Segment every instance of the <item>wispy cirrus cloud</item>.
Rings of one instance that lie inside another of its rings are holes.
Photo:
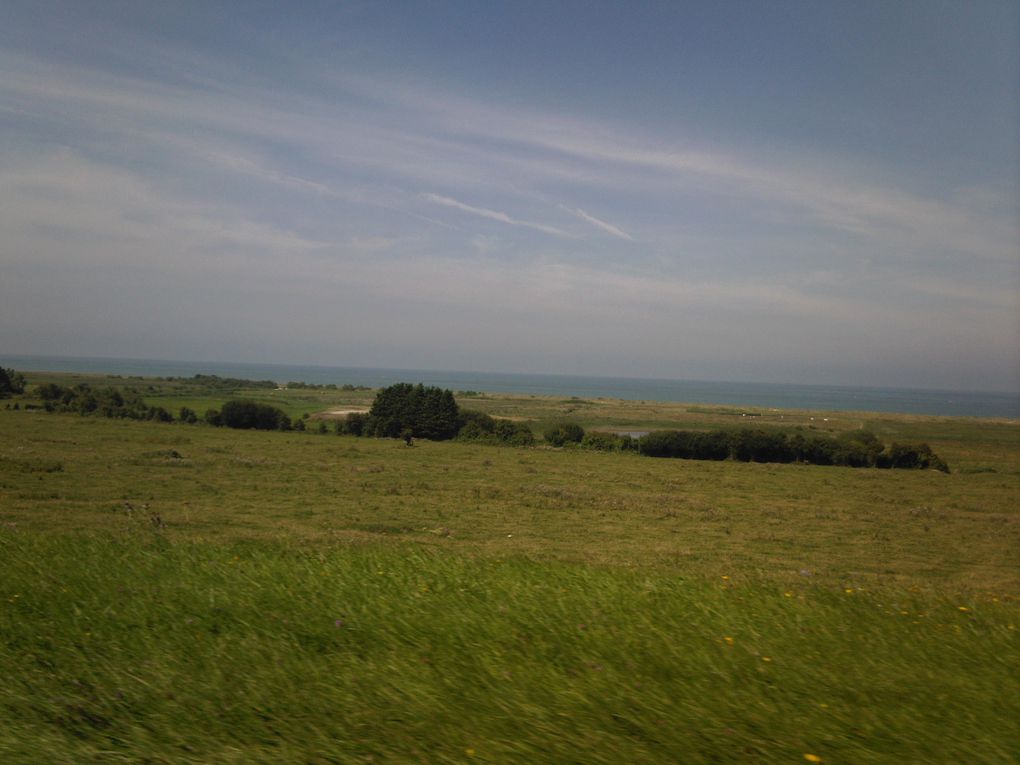
[[[560,208],[578,217],[582,220],[603,231],[615,237],[629,241],[633,241],[633,237],[622,229],[614,225],[593,216],[579,208],[570,208],[564,205],[560,205]]]
[[[178,86],[87,70],[62,71],[40,66],[30,56],[6,55],[0,61],[6,74],[0,89],[27,103],[48,103],[73,120],[87,119],[137,141],[149,139],[187,151],[196,131],[300,147],[332,172],[353,167],[369,168],[373,177],[404,185],[506,193],[534,200],[550,196],[548,186],[566,186],[573,190],[595,189],[625,205],[654,192],[667,201],[676,194],[715,195],[732,209],[736,220],[753,220],[765,208],[792,211],[788,218],[869,239],[899,258],[945,246],[983,258],[1012,259],[1018,232],[1014,215],[992,214],[989,209],[1010,206],[1010,196],[984,191],[992,199],[974,206],[964,189],[959,194],[923,195],[874,178],[864,169],[815,157],[810,161],[778,162],[761,153],[751,159],[738,147],[694,145],[683,136],[656,136],[631,126],[482,102],[433,87],[400,85],[376,78],[351,76],[336,78],[339,94],[356,93],[367,99],[355,108],[338,109],[332,99],[251,92],[248,97],[188,90]],[[351,191],[294,172],[254,165],[243,155],[215,152],[208,157],[226,170],[260,177],[264,181],[315,193],[351,195]],[[563,238],[570,237],[563,229],[499,210],[460,203],[461,210]],[[624,240],[634,235],[589,213],[577,202],[564,209],[608,234]]]
[[[293,289],[294,303],[261,301],[252,316],[285,338],[310,332],[293,319],[313,304],[331,329],[370,316],[378,330],[369,340],[380,365],[408,330],[399,314],[378,309],[379,298],[427,307],[415,323],[424,338],[453,337],[469,324],[479,338],[464,354],[489,352],[485,323],[463,318],[484,315],[501,331],[499,346],[517,345],[525,358],[532,331],[513,336],[513,327],[547,327],[548,349],[591,347],[592,368],[610,358],[671,356],[681,372],[681,344],[709,358],[786,347],[789,354],[836,363],[850,345],[863,364],[876,343],[891,358],[920,346],[953,366],[953,344],[942,343],[948,325],[989,370],[1016,366],[1019,333],[1011,286],[1017,283],[1015,198],[999,187],[925,187],[874,160],[745,142],[700,139],[680,124],[586,114],[470,96],[456,84],[322,72],[310,60],[257,78],[209,53],[196,66],[187,50],[172,55],[174,77],[159,77],[145,66],[102,69],[0,50],[0,92],[4,155],[0,157],[0,265],[14,265],[20,281],[2,280],[0,339],[11,338],[28,295],[64,285],[70,295],[76,286],[61,264],[92,266],[97,297],[133,269],[149,269],[160,276],[133,285],[140,295],[162,279],[182,285],[182,297],[242,277],[246,288],[272,294]],[[217,323],[210,300],[205,319]]]
[[[558,228],[544,224],[517,219],[504,212],[473,206],[448,197],[432,193],[426,193],[421,195],[424,200],[471,214],[497,221],[510,225],[524,227],[545,233],[553,236],[565,238],[573,238],[572,234]]]
[[[417,85],[397,84],[368,77],[344,78],[345,86],[414,112],[417,123],[470,142],[499,140],[504,148],[491,150],[494,158],[510,161],[519,153],[530,158],[537,154],[544,160],[532,177],[561,175],[578,179],[588,172],[586,183],[624,196],[652,187],[671,196],[678,193],[697,193],[741,200],[734,208],[744,219],[766,207],[784,209],[835,233],[847,233],[889,246],[889,252],[903,256],[933,247],[950,247],[984,259],[1013,260],[1018,232],[1015,199],[1011,191],[983,189],[984,205],[971,205],[974,189],[964,188],[955,193],[924,194],[889,181],[880,167],[872,168],[848,161],[846,157],[804,156],[775,156],[759,149],[750,155],[746,147],[711,145],[680,135],[656,135],[632,125],[580,118],[525,108],[508,108]],[[1010,207],[1010,215],[991,211]]]

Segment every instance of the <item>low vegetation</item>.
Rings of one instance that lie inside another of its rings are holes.
[[[593,433],[589,438],[580,423],[562,420],[544,429],[544,442],[555,447],[582,445],[598,451],[622,451],[633,449],[647,456],[707,460],[726,460],[885,468],[934,469],[948,473],[948,464],[925,443],[893,443],[887,447],[870,431],[847,432],[836,437],[775,429],[749,428],[702,431],[663,430],[646,434],[636,444],[610,433]],[[444,440],[455,438],[500,445],[532,446],[536,440],[530,425],[473,411],[461,412],[451,391],[421,384],[399,383],[378,391],[368,413],[352,412],[333,431],[339,434],[390,438]],[[46,410],[171,422],[174,416],[160,406],[148,406],[137,391],[107,386],[94,389],[87,382],[68,387],[46,382],[34,390]],[[206,424],[242,429],[307,431],[303,418],[293,422],[280,408],[253,400],[231,400],[218,409],[208,409],[203,419]],[[178,420],[189,425],[200,421],[192,409],[182,406]],[[231,385],[241,381],[210,377],[213,390],[233,389]],[[6,370],[9,379],[24,379],[12,370]],[[202,381],[203,376],[185,379],[189,385]],[[322,421],[315,432],[325,433],[329,430]],[[252,383],[254,388],[267,387],[261,383]]]
[[[205,390],[231,391],[240,388],[270,390],[278,387],[274,381],[264,380],[259,381],[203,374],[197,374],[191,377],[176,377],[170,376],[162,378],[156,378],[169,382],[177,381],[186,386],[199,388]]]
[[[818,435],[805,436],[802,432],[743,428],[731,431],[720,430],[708,432],[674,431],[659,431],[647,434],[639,440],[638,449],[644,455],[702,460],[732,460],[744,462],[777,463],[797,462],[818,465],[834,465],[850,467],[933,469],[949,473],[948,465],[932,451],[928,443],[904,444],[896,443],[886,446],[870,431],[845,432],[838,437]]]
[[[238,429],[279,430],[289,430],[291,426],[290,418],[278,408],[253,401],[245,400],[232,400],[225,403],[218,414],[219,423],[226,427]],[[209,419],[217,419],[215,415]]]
[[[25,385],[25,379],[23,375],[12,369],[7,369],[0,366],[0,399],[23,393]]]
[[[543,434],[544,440],[549,444],[556,447],[561,447],[570,444],[578,444],[582,442],[585,434],[584,429],[578,424],[574,422],[561,422],[545,430]]]
[[[458,438],[406,447],[397,440],[346,436],[347,415],[314,414],[369,407],[374,397],[362,391],[203,389],[179,381],[121,380],[116,386],[168,411],[220,412],[231,399],[271,405],[307,431],[238,430],[117,417],[47,415],[37,394],[41,385],[108,387],[109,379],[27,375],[25,391],[0,414],[0,762],[270,762],[997,763],[1020,759],[1020,511],[1020,430],[1007,421],[778,412],[757,417],[764,429],[802,436],[883,444],[928,442],[955,470],[841,470],[809,464],[649,458],[624,448],[638,441],[613,431],[666,430],[734,434],[733,415],[669,405],[485,395],[458,413]],[[572,421],[585,431],[581,440],[555,449],[493,449],[497,432],[541,432]]]
[[[758,762],[893,763],[986,763],[1014,761],[1020,705],[1016,687],[1016,610],[991,601],[799,586],[789,590],[757,582],[712,582],[668,572],[633,571],[511,558],[476,559],[396,546],[329,547],[312,551],[265,543],[218,545],[184,543],[155,530],[129,537],[0,536],[0,660],[1,756],[4,762],[312,762],[673,763]]]
[[[66,388],[53,383],[49,383],[37,387],[34,394],[42,400],[44,409],[49,412],[68,412],[83,415],[94,415],[115,418],[124,418],[165,422],[171,422],[174,418],[167,410],[161,407],[148,405],[136,391],[126,390],[111,386],[94,387],[85,382]]]

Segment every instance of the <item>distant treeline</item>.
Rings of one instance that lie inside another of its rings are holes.
[[[924,443],[886,445],[870,431],[852,431],[835,437],[780,429],[749,428],[702,431],[667,430],[651,432],[637,439],[613,433],[596,431],[586,432],[578,423],[561,422],[544,430],[544,442],[557,447],[570,446],[601,451],[635,451],[645,456],[699,460],[813,464],[858,467],[949,470],[947,464]],[[380,390],[368,413],[352,413],[334,423],[334,433],[366,437],[443,440],[454,439],[499,445],[532,446],[537,438],[527,423],[495,418],[478,411],[460,410],[451,391],[421,384],[399,383]],[[34,393],[47,411],[173,423],[175,417],[163,407],[149,406],[135,390],[110,387],[92,387],[84,382],[70,387],[49,383],[37,386]],[[202,421],[210,425],[242,429],[277,430],[307,430],[304,418],[293,422],[282,410],[269,404],[239,399],[227,401],[219,410],[209,409],[201,419],[195,411],[183,406],[176,420],[190,425]],[[0,368],[0,389],[7,395],[24,391],[24,378],[16,372]],[[212,376],[196,376],[224,383],[238,382]],[[319,433],[328,432],[325,421],[319,423]]]
[[[924,443],[884,445],[874,434],[867,431],[853,431],[834,437],[777,430],[743,428],[735,430],[721,430],[705,432],[671,430],[651,432],[638,440],[639,452],[649,456],[704,460],[727,460],[778,463],[800,462],[809,464],[857,467],[932,469],[949,472],[947,464]]]
[[[370,386],[361,385],[345,384],[339,385],[331,383],[327,384],[318,384],[292,381],[287,383],[285,387],[289,389],[310,390],[336,390],[348,392],[359,391],[368,391],[372,389]]]
[[[273,380],[254,380],[202,374],[196,374],[190,377],[170,377],[156,378],[170,382],[177,382],[209,389],[220,390],[231,390],[244,388],[251,389],[275,389],[281,386]],[[347,384],[338,385],[334,383],[324,384],[309,383],[298,381],[290,381],[283,386],[289,389],[308,390],[327,390],[351,392],[372,390],[370,386]]]
[[[108,386],[94,388],[84,382],[67,388],[54,383],[47,383],[37,387],[34,392],[35,397],[43,401],[42,408],[49,412],[61,412],[140,420],[149,420],[168,423],[176,420],[188,424],[200,422],[197,413],[187,407],[182,407],[177,418],[163,407],[148,405],[138,392],[129,388],[125,389]],[[290,418],[278,408],[252,401],[236,400],[226,402],[220,410],[208,410],[202,420],[211,425],[247,429],[289,430],[291,426]]]
[[[35,388],[35,396],[43,401],[43,408],[50,412],[70,412],[86,415],[93,414],[106,417],[171,422],[174,418],[165,408],[147,405],[138,392],[130,389],[122,389],[109,386],[94,388],[86,383],[82,383],[69,387],[64,387],[54,383],[46,383]]]
[[[924,443],[884,445],[872,432],[862,430],[845,433],[837,437],[783,430],[771,430],[758,428],[724,429],[709,431],[691,431],[669,430],[651,432],[638,439],[613,433],[594,431],[586,432],[577,423],[559,423],[544,432],[545,441],[554,446],[576,445],[582,448],[603,451],[636,451],[645,456],[700,460],[756,462],[765,463],[798,463],[855,467],[932,469],[949,472],[947,464]]]
[[[169,376],[161,379],[171,382],[175,381],[204,388],[230,390],[239,388],[260,389],[276,389],[279,385],[273,380],[262,380],[258,381],[238,378],[222,377],[216,375],[196,374],[190,377],[177,377]]]

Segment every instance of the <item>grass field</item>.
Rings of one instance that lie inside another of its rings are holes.
[[[683,762],[996,763],[1020,761],[1020,429],[1010,422],[840,413],[760,412],[669,404],[488,395],[461,400],[460,405],[543,424],[567,417],[596,428],[715,427],[755,413],[758,422],[830,432],[866,426],[885,440],[927,440],[954,472],[858,470],[829,467],[696,462],[545,448],[516,449],[457,443],[402,442],[302,433],[267,433],[0,410],[0,743],[2,762]],[[371,403],[367,392],[259,391],[293,415]],[[146,388],[146,400],[172,410],[220,405],[223,395],[163,381],[130,381]]]

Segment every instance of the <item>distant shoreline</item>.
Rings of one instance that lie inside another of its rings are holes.
[[[1020,418],[1020,394],[991,392],[882,388],[877,387],[668,380],[650,380],[593,376],[476,372],[191,361],[5,355],[0,357],[0,365],[25,371],[69,372],[151,377],[191,377],[198,373],[282,383],[291,382],[349,384],[379,387],[402,381],[421,382],[458,391],[649,401],[823,411],[864,411],[918,415]]]

